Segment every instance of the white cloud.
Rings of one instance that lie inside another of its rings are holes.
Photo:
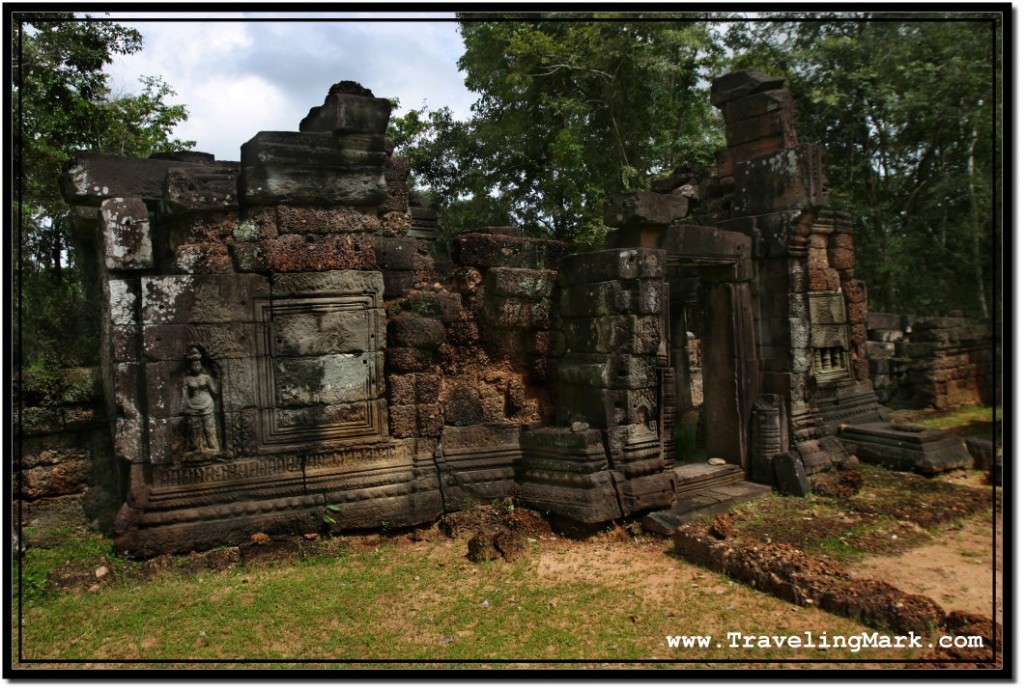
[[[310,108],[321,104],[331,84],[343,80],[356,80],[381,97],[399,97],[402,111],[427,104],[430,108],[451,107],[457,117],[467,117],[474,97],[467,91],[455,64],[463,52],[455,21],[364,21],[315,18],[309,21],[195,21],[199,15],[187,15],[188,22],[175,15],[175,21],[131,21],[141,15],[119,16],[112,13],[111,19],[140,30],[145,42],[141,53],[120,57],[110,70],[115,91],[136,91],[138,75],[159,75],[178,92],[173,102],[186,104],[191,117],[174,133],[178,138],[198,140],[196,149],[214,154],[218,159],[237,160],[239,146],[263,129],[295,130]]]

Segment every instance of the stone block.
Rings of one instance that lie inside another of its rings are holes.
[[[406,295],[415,289],[419,282],[414,272],[407,270],[396,271],[388,270],[382,272],[385,287],[384,298],[389,299],[398,298]]]
[[[484,320],[487,325],[501,328],[522,329],[550,329],[553,325],[552,302],[546,299],[532,301],[520,298],[498,297],[488,297],[485,304]]]
[[[387,198],[381,206],[393,212],[407,213],[409,208],[409,184],[410,164],[407,159],[397,156],[391,156],[386,161],[384,167],[384,173],[387,186]]]
[[[481,399],[480,391],[466,383],[459,383],[449,388],[441,400],[445,424],[456,427],[470,426],[493,421],[492,416]]]
[[[107,304],[107,317],[112,325],[122,326],[134,328],[138,325],[138,316],[141,303],[140,296],[140,283],[138,279],[115,279],[111,278],[104,281],[104,294]]]
[[[730,102],[751,94],[771,90],[780,89],[784,83],[784,77],[770,76],[756,68],[726,74],[714,80],[711,85],[710,97],[712,105],[720,107]]]
[[[389,420],[391,435],[396,438],[407,438],[416,436],[417,430],[417,407],[414,403],[405,405],[391,405],[389,409]]]
[[[788,89],[771,89],[735,100],[723,109],[724,118],[728,124],[738,123],[758,118],[768,118],[774,115],[785,117],[795,118],[796,114],[795,103]]]
[[[416,404],[417,424],[417,435],[424,437],[439,437],[444,429],[445,417],[442,413],[441,406],[436,403],[429,404]]]
[[[765,214],[790,209],[802,209],[828,206],[827,183],[824,171],[823,153],[822,148],[814,145],[803,145],[799,147],[785,148],[777,152],[742,161],[737,157],[735,178],[738,192],[733,213],[738,216]]]
[[[145,159],[107,154],[82,153],[73,157],[65,166],[59,179],[62,194],[68,203],[99,207],[103,200],[111,198],[140,198],[150,210],[157,210],[164,196],[165,182],[169,169],[190,167],[207,168],[208,162],[192,164],[175,160]]]
[[[656,358],[652,356],[618,355],[608,355],[572,353],[560,358],[556,366],[557,381],[563,384],[582,387],[628,389],[655,388],[658,384]]]
[[[454,257],[455,261],[463,266],[486,267],[510,267],[554,270],[569,253],[569,244],[559,241],[546,239],[474,233],[465,233],[455,238]]]
[[[562,289],[559,302],[560,312],[563,317],[570,318],[624,314],[634,314],[651,315],[661,313],[663,303],[664,283],[661,279],[645,280],[615,281],[569,286]]]
[[[561,356],[565,351],[564,337],[560,331],[536,331],[532,336],[529,345],[529,350],[531,354],[536,354],[546,356]]]
[[[264,266],[271,272],[313,272],[333,270],[372,270],[377,268],[373,236],[362,234],[334,235],[321,237],[315,236],[311,239],[300,235],[292,234],[260,242],[259,246],[262,253]]]
[[[568,286],[617,280],[645,278],[663,278],[665,274],[665,251],[648,248],[636,248],[634,249],[612,249],[571,255],[563,261],[559,271],[559,283],[563,286]]]
[[[854,269],[854,251],[851,249],[837,248],[833,250],[829,250],[828,255],[829,263],[832,268],[839,270]]]
[[[434,356],[432,352],[410,347],[389,347],[386,351],[388,368],[398,373],[417,372],[424,372],[434,365]]]
[[[249,322],[253,320],[253,299],[255,294],[267,291],[267,280],[263,277],[250,274],[236,275],[186,275],[147,277],[142,278],[142,295],[141,308],[143,325],[170,324]]]
[[[656,353],[662,337],[660,316],[619,315],[580,319],[564,320],[563,325],[567,350],[571,352],[594,353],[615,353],[645,355]]]
[[[262,282],[261,286],[272,285],[273,298],[282,298],[314,296],[341,296],[354,295],[367,296],[373,305],[381,305],[384,288],[381,274],[376,271],[342,270],[330,270],[313,273],[292,273],[275,276],[272,284]],[[268,296],[269,292],[262,292],[260,297]]]
[[[387,185],[381,168],[377,166],[352,166],[342,169],[319,168],[310,166],[265,165],[243,166],[241,178],[242,202],[248,205],[272,205],[282,203],[288,204],[333,206],[338,205],[365,206],[377,206],[387,199]]]
[[[380,233],[383,229],[383,225],[375,210],[360,209],[348,206],[326,207],[316,207],[280,205],[276,209],[276,219],[278,227],[278,234],[297,234],[301,235],[314,234],[321,235],[341,233]]]
[[[165,212],[174,214],[187,212],[236,210],[238,206],[238,186],[239,164],[221,164],[217,166],[204,167],[186,166],[168,168],[162,205]]]
[[[153,268],[153,253],[149,214],[146,206],[141,198],[130,198],[116,197],[104,200],[100,208],[103,241],[104,263],[108,270],[128,270]]]
[[[269,325],[273,354],[279,357],[322,355],[337,353],[360,353],[379,350],[385,342],[385,317],[382,309],[360,309],[356,310],[323,310],[277,312]]]
[[[388,346],[409,347],[430,350],[435,349],[444,342],[446,331],[444,325],[438,320],[407,313],[403,313],[387,322]]]
[[[504,267],[494,267],[487,274],[485,280],[487,294],[502,296],[529,298],[533,299],[548,298],[554,293],[558,272],[553,270]]]
[[[174,251],[173,271],[181,273],[192,274],[220,274],[233,272],[233,266],[227,246],[219,243],[180,244]]]
[[[587,386],[575,386],[559,383],[557,398],[558,415],[563,419],[581,419],[596,427],[606,428],[619,425],[646,424],[653,418],[656,410],[656,389],[597,389]]]
[[[420,404],[426,404],[435,403],[440,400],[441,386],[441,379],[438,375],[426,373],[421,373],[416,375],[415,384],[415,394],[416,402]]]
[[[799,143],[796,133],[796,112],[792,109],[777,109],[745,119],[726,123],[726,140],[729,147],[736,147],[758,139],[781,137],[787,146],[795,146]]]
[[[305,407],[317,405],[335,405],[366,400],[376,397],[374,382],[383,381],[384,358],[382,354],[366,353],[359,354],[347,353],[324,355],[313,357],[278,357],[273,361],[275,405],[283,407]]]
[[[231,242],[239,226],[238,213],[235,209],[228,211],[212,211],[180,214],[175,216],[162,216],[160,225],[167,237],[167,245],[173,250],[181,245],[210,243],[227,244]]]
[[[414,239],[401,237],[383,237],[377,239],[375,245],[377,264],[382,269],[396,271],[409,271],[414,269],[417,252],[417,247]]]
[[[745,233],[718,228],[685,224],[676,224],[667,230],[661,248],[668,254],[675,257],[712,258],[726,259],[737,262],[752,257],[752,239]],[[758,223],[767,223],[775,219],[758,219]]]
[[[454,321],[448,325],[447,336],[448,341],[456,345],[469,345],[478,342],[480,338],[480,332],[478,322],[471,320],[465,320],[461,321]]]
[[[688,211],[688,199],[684,196],[672,194],[663,194],[647,191],[642,191],[614,195],[607,201],[604,212],[604,221],[606,225],[616,228],[632,225],[668,225],[675,221],[685,218]]]
[[[388,157],[385,148],[385,137],[379,134],[340,134],[321,132],[262,131],[241,146],[241,166],[254,166],[308,167],[330,169],[343,169],[354,166],[368,166],[381,171]]]
[[[145,358],[151,361],[168,361],[183,364],[186,355],[191,347],[198,345],[206,356],[213,360],[248,357],[256,353],[256,333],[253,323],[220,323],[212,324],[173,323],[146,325],[142,332],[142,348]]]
[[[116,418],[114,426],[114,437],[113,441],[115,457],[120,461],[128,463],[143,463],[143,420],[138,419]]]
[[[803,463],[798,454],[791,452],[787,452],[773,456],[772,463],[776,485],[782,495],[804,497],[810,492],[810,486]]]
[[[255,409],[260,407],[258,391],[258,371],[256,358],[250,357],[233,358],[216,361],[221,373],[220,399],[223,410],[227,412],[236,412]]]
[[[311,109],[306,117],[300,122],[299,130],[305,132],[361,133],[383,135],[386,130],[392,107],[388,99],[373,97],[372,92],[363,88],[339,89],[336,84],[326,97],[323,105]],[[349,81],[340,84],[354,84]]]

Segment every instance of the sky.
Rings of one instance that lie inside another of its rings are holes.
[[[177,92],[168,102],[186,104],[190,117],[172,133],[179,139],[196,141],[195,150],[213,154],[219,160],[239,160],[241,145],[260,131],[295,131],[311,108],[321,105],[331,85],[344,80],[357,81],[377,96],[401,100],[395,115],[426,105],[432,109],[448,106],[460,120],[468,117],[475,96],[464,87],[464,76],[456,66],[464,48],[452,13],[197,13],[109,12],[109,20],[137,29],[143,36],[143,50],[131,56],[118,56],[108,70],[114,95],[140,92],[139,76],[159,76]]]

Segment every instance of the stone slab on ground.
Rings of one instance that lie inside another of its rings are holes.
[[[728,511],[738,504],[753,500],[771,493],[771,487],[746,481],[741,481],[726,485],[702,489],[678,499],[670,509],[650,513],[644,517],[641,524],[643,528],[649,532],[669,537],[682,525]]]

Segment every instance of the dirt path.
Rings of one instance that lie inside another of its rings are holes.
[[[909,593],[926,595],[934,600],[947,611],[958,610],[975,613],[988,617],[993,617],[993,595],[995,595],[995,620],[1002,624],[1002,533],[1001,520],[996,520],[996,549],[993,550],[993,523],[991,516],[975,515],[965,520],[962,525],[944,530],[932,541],[927,544],[896,555],[869,558],[849,566],[848,571],[855,577],[883,580]]]

